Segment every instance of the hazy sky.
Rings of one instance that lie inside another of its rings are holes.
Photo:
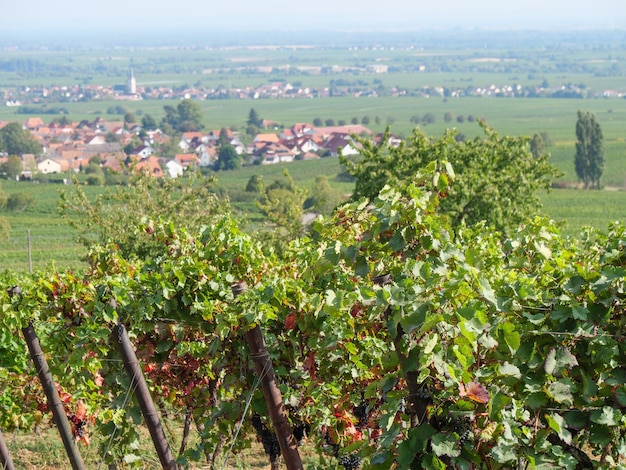
[[[283,0],[110,0],[102,2],[90,2],[82,0],[11,0],[3,3],[0,25],[10,27],[34,20],[34,27],[50,26],[56,29],[78,28],[82,29],[97,28],[114,24],[140,28],[169,25],[173,28],[189,25],[218,30],[229,29],[291,30],[312,29],[415,29],[449,27],[522,28],[613,27],[626,28],[626,0],[308,0],[287,1]]]

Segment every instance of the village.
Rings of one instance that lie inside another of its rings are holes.
[[[15,179],[31,179],[37,176],[57,174],[64,175],[70,180],[72,174],[87,171],[97,165],[105,172],[124,172],[125,166],[134,165],[137,170],[145,172],[154,177],[179,177],[189,168],[212,170],[216,168],[220,147],[225,142],[231,146],[244,164],[258,164],[262,165],[282,163],[343,155],[359,154],[358,145],[354,142],[353,135],[372,136],[373,132],[362,124],[324,127],[316,127],[307,123],[297,123],[278,131],[257,133],[249,143],[245,144],[238,133],[226,128],[206,131],[184,132],[174,140],[177,152],[172,158],[165,157],[161,150],[165,144],[172,144],[172,138],[158,129],[145,131],[140,124],[128,124],[121,121],[107,121],[99,116],[93,121],[69,122],[64,123],[54,122],[47,124],[39,117],[30,117],[22,123],[22,128],[30,133],[42,148],[39,154],[30,153],[14,156],[0,154],[0,168],[11,158],[21,158],[22,169]],[[9,121],[2,121],[0,129],[8,125]],[[264,121],[264,126],[271,126],[272,122]]]

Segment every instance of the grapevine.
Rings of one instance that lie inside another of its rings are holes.
[[[271,461],[277,460],[276,436],[255,383],[254,360],[243,336],[255,327],[261,327],[296,440],[314,443],[320,453],[329,452],[343,468],[381,468],[510,467],[523,458],[537,466],[564,468],[593,461],[601,469],[622,465],[626,439],[625,319],[626,235],[624,227],[615,223],[607,234],[588,232],[580,242],[562,238],[555,224],[537,217],[503,240],[483,225],[452,230],[437,206],[454,176],[445,162],[434,162],[400,191],[386,187],[377,199],[356,201],[339,208],[331,219],[317,219],[310,233],[293,241],[279,253],[264,250],[262,243],[241,230],[238,221],[228,214],[195,231],[175,227],[165,219],[146,220],[150,244],[159,245],[158,256],[142,261],[124,255],[112,245],[93,247],[86,276],[68,272],[40,272],[31,276],[3,274],[0,323],[2,427],[28,429],[45,422],[46,409],[41,394],[27,384],[34,375],[18,332],[29,323],[36,327],[61,391],[76,439],[86,444],[92,435],[111,436],[100,449],[105,460],[140,466],[136,448],[138,409],[126,396],[132,387],[120,363],[111,331],[121,320],[135,346],[156,403],[178,417],[190,413],[199,430],[200,442],[177,457],[182,462],[229,448],[241,450],[259,437]],[[235,298],[231,285],[246,281],[249,291]],[[226,442],[224,436],[234,436],[240,422],[248,423],[236,442]],[[251,396],[251,413],[243,417],[241,405]],[[6,290],[19,285],[22,296],[11,298]],[[13,396],[5,390],[23,390]]]

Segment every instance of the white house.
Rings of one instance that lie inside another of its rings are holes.
[[[38,171],[43,174],[60,173],[69,169],[67,164],[64,165],[65,162],[49,158],[46,158],[40,162],[37,166]]]
[[[176,160],[172,159],[173,160],[168,160],[167,164],[166,162],[167,174],[172,178],[176,178],[183,175],[184,171],[184,167],[179,163]]]

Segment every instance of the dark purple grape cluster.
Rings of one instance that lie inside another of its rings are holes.
[[[258,415],[253,415],[251,419],[252,424],[263,446],[265,452],[269,457],[271,463],[274,463],[281,454],[281,451],[277,436],[274,432],[269,430],[268,428]]]
[[[459,443],[461,447],[471,438],[472,434],[470,430],[468,429],[466,429],[459,437]]]
[[[472,433],[470,429],[469,422],[458,418],[453,418],[451,421],[453,431],[459,436],[459,445],[462,447],[472,437]]]
[[[310,424],[302,422],[294,423],[293,430],[293,434],[298,443],[299,447],[302,443],[302,441],[305,436],[309,436],[311,429]]]
[[[359,404],[354,406],[353,409],[354,416],[358,419],[358,426],[363,428],[368,426],[370,411],[369,404],[364,400],[359,403]]]
[[[417,390],[416,394],[417,398],[427,401],[429,401],[433,398],[431,394],[426,386],[422,386]]]
[[[348,455],[344,455],[339,458],[339,465],[344,467],[344,469],[349,470],[358,470],[361,465],[361,458],[354,454],[350,454]]]

